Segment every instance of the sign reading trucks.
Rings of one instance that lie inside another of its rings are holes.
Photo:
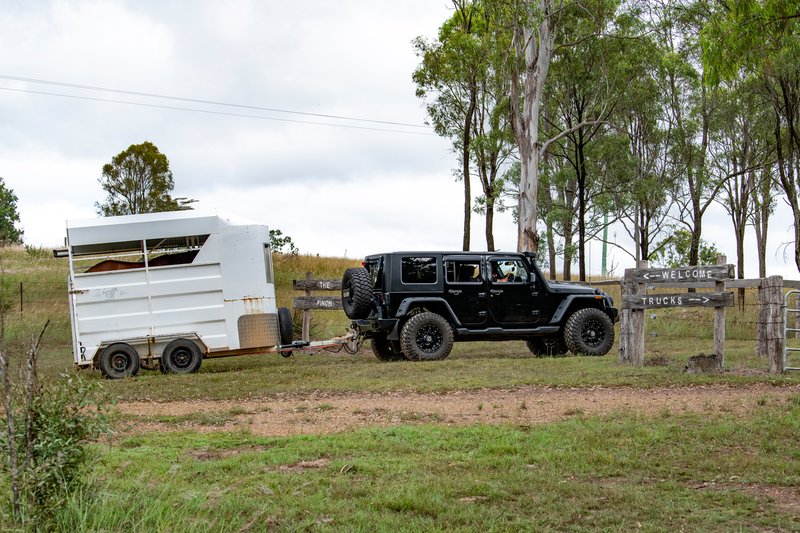
[[[729,292],[706,292],[702,293],[669,294],[649,295],[623,295],[622,307],[626,309],[647,309],[669,307],[729,307],[734,306],[733,293]]]

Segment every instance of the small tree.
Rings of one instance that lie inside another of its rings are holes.
[[[674,268],[695,264],[691,261],[692,233],[684,229],[678,229],[669,237],[663,242],[658,244],[657,248],[661,250],[655,256],[655,262],[665,267]],[[714,244],[701,240],[699,244],[699,259],[696,264],[703,265],[712,265],[716,263],[717,257],[720,253]]]
[[[296,255],[299,251],[294,244],[290,236],[284,236],[281,230],[277,229],[269,229],[270,246],[273,251],[277,253],[288,253],[294,255]]]
[[[17,210],[17,203],[18,199],[13,190],[6,186],[2,177],[0,177],[0,245],[14,244],[18,244],[22,242],[23,230],[16,227],[20,220]]]
[[[94,204],[100,216],[110,216],[171,211],[191,209],[190,204],[196,200],[184,198],[174,198],[170,195],[174,187],[174,181],[167,157],[151,142],[146,141],[141,144],[131,146],[113,158],[111,163],[104,165],[100,181],[101,187],[109,194],[105,202]]]

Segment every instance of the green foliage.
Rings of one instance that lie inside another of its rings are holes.
[[[691,232],[683,229],[673,231],[672,235],[666,238],[665,242],[658,245],[659,250],[655,255],[655,262],[660,265],[672,268],[690,265]],[[720,252],[713,243],[709,244],[701,240],[699,251],[699,265],[714,265]]]
[[[10,244],[17,244],[22,242],[23,230],[16,227],[20,220],[17,208],[18,199],[13,190],[7,187],[2,177],[0,177],[0,246],[4,246]]]
[[[102,188],[108,195],[104,203],[95,205],[98,214],[102,216],[111,216],[192,209],[190,205],[196,200],[181,198],[174,198],[170,195],[174,187],[174,181],[167,157],[152,143],[146,141],[141,144],[131,146],[119,154],[113,157],[111,163],[104,165],[100,182]]]
[[[40,524],[45,523],[73,492],[84,485],[84,476],[94,456],[94,450],[88,445],[106,431],[107,422],[104,410],[106,403],[101,397],[98,385],[71,374],[62,374],[58,380],[46,382],[35,389],[29,404],[30,389],[17,385],[12,387],[11,406],[15,431],[13,437],[21,470],[19,475],[22,513],[22,521]],[[0,433],[0,450],[4,459],[2,467],[4,473],[9,475],[9,460],[10,444],[8,431]],[[7,425],[7,415],[3,412],[2,423],[4,430]],[[7,492],[1,496],[9,504]]]
[[[288,253],[294,255],[298,254],[299,250],[294,244],[290,236],[284,236],[281,230],[277,229],[270,229],[269,232],[270,246],[273,251],[279,253]]]

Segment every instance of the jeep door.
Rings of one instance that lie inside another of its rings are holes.
[[[460,322],[466,326],[473,326],[483,324],[487,319],[487,292],[483,269],[481,256],[462,255],[444,257],[445,278],[444,297]]]
[[[534,298],[534,286],[531,281],[531,277],[524,260],[519,257],[499,257],[493,256],[488,259],[488,268],[490,276],[489,295],[489,311],[494,321],[500,325],[510,327],[521,327],[530,326],[539,322],[540,318],[540,311],[537,298]]]

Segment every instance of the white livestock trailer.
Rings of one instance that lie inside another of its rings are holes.
[[[268,227],[236,220],[227,215],[179,211],[173,212],[112,217],[67,222],[67,249],[70,263],[69,292],[75,365],[99,368],[106,377],[119,378],[136,374],[140,367],[153,368],[157,360],[162,371],[173,373],[190,373],[198,370],[203,358],[280,351],[299,346],[292,344],[292,318],[288,308],[277,309]]]

